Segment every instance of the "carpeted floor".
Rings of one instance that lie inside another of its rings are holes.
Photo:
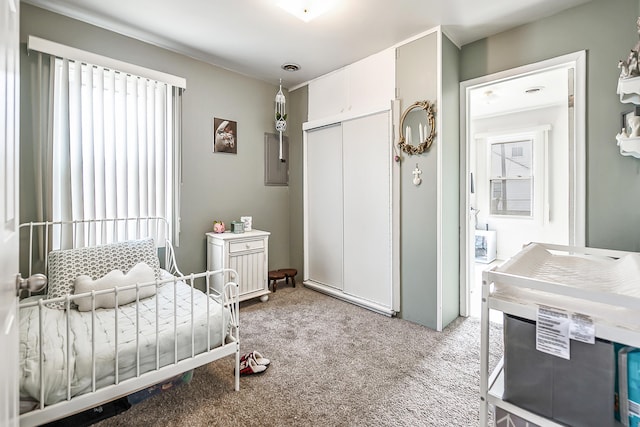
[[[122,426],[373,426],[477,426],[479,421],[479,386],[480,324],[478,319],[458,319],[440,333],[400,319],[386,317],[299,286],[295,288],[283,286],[265,303],[251,301],[241,304],[241,353],[256,350],[271,360],[271,366],[263,374],[241,377],[241,391],[233,391],[233,359],[228,357],[195,370],[193,380],[188,384],[166,391],[132,407],[128,411],[97,424],[101,427]],[[502,351],[500,326],[492,326],[492,359],[495,363]]]

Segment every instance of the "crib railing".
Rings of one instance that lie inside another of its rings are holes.
[[[35,222],[20,225],[21,271],[24,278],[36,273],[47,273],[48,255],[53,250],[78,248],[153,237],[157,248],[164,253],[160,265],[173,276],[150,282],[48,299],[40,296],[21,300],[20,306],[21,316],[26,310],[36,311],[39,331],[44,329],[44,312],[54,309],[47,306],[52,303],[63,303],[65,310],[55,309],[66,320],[67,330],[64,366],[67,372],[64,400],[48,405],[43,397],[48,384],[42,372],[45,363],[43,351],[47,338],[42,333],[37,337],[39,350],[33,367],[39,377],[35,381],[37,407],[20,415],[20,426],[35,426],[65,417],[136,392],[223,357],[235,355],[235,390],[239,390],[239,366],[240,356],[238,286],[235,282],[226,283],[221,291],[215,291],[213,284],[214,277],[226,275],[240,280],[236,271],[228,269],[183,275],[177,265],[173,248],[169,239],[170,229],[168,222],[160,217],[92,220]],[[191,319],[177,329],[176,307],[173,308],[173,358],[167,362],[169,356],[159,354],[160,336],[168,327],[160,331],[158,320],[160,308],[156,300],[155,314],[156,330],[144,337],[155,345],[155,363],[141,366],[140,359],[143,350],[140,333],[141,307],[149,302],[140,298],[140,291],[155,286],[156,296],[162,287],[173,287],[173,293],[179,280],[188,285],[191,301]],[[108,385],[96,377],[97,354],[95,338],[97,314],[104,309],[96,309],[96,298],[113,295],[116,306],[114,314],[115,355],[122,345],[118,326],[120,313],[135,307],[135,363],[133,376],[129,370],[126,377],[120,375],[121,362],[117,356],[112,362],[113,380]],[[82,394],[75,393],[70,375],[70,318],[76,310],[76,301],[81,298],[90,298],[92,308],[85,314],[91,317],[90,388]],[[196,340],[196,320],[193,308],[195,293],[201,291],[205,294],[198,294],[199,301],[206,297],[206,338]],[[229,320],[229,330],[224,330],[224,321],[218,327],[209,315],[217,307],[221,307]],[[125,304],[118,304],[118,293],[135,290],[135,301]],[[219,345],[210,341],[214,330],[223,339]],[[178,346],[179,339],[187,339],[188,344]]]
[[[237,272],[226,269],[171,278],[110,289],[70,295],[63,297],[24,302],[20,306],[21,311],[30,307],[37,307],[39,330],[44,330],[43,313],[49,303],[64,302],[66,309],[65,313],[67,325],[71,324],[69,318],[73,310],[72,303],[80,298],[91,298],[92,307],[90,311],[92,330],[91,391],[77,396],[72,394],[70,332],[67,326],[65,369],[67,373],[66,400],[50,405],[45,404],[44,390],[47,386],[45,375],[42,375],[44,362],[43,348],[47,337],[39,334],[39,375],[40,399],[36,409],[21,415],[20,420],[21,426],[33,426],[64,417],[135,392],[197,367],[218,359],[235,353],[235,391],[239,390],[239,324],[238,285],[231,281],[224,286],[222,293],[216,292],[213,288],[213,276],[233,273],[232,277],[237,277]],[[132,303],[136,309],[136,335],[139,339],[140,290],[146,287],[155,287],[157,292],[160,286],[173,286],[175,294],[176,285],[180,280],[190,287],[192,308],[190,325],[191,347],[188,357],[178,358],[178,345],[177,310],[173,310],[174,316],[174,359],[172,363],[162,365],[160,361],[160,340],[158,299],[156,299],[156,329],[155,338],[156,360],[154,369],[144,372],[140,368],[140,342],[136,341],[136,356],[135,377],[123,380],[119,379],[118,336],[118,312],[121,307],[117,303],[117,295],[123,291],[136,289],[136,301]],[[95,322],[97,310],[105,310],[95,308],[95,297],[112,294],[116,302],[115,335],[114,383],[103,387],[98,387],[96,379]],[[196,352],[193,295],[197,290],[195,284],[200,278],[206,282],[205,293],[207,297],[206,331],[207,341],[205,351]],[[220,322],[220,336],[224,337],[220,345],[211,345],[211,330],[217,326],[211,323],[210,310],[213,304],[224,307],[229,317],[229,331],[225,330],[225,322]]]
[[[173,274],[178,276],[182,275],[176,263],[175,252],[170,240],[171,228],[167,220],[162,217],[128,217],[124,218],[93,219],[70,221],[50,221],[25,223],[20,225],[21,243],[26,240],[27,245],[21,245],[21,259],[26,261],[26,265],[20,264],[23,277],[29,277],[35,273],[46,273],[48,264],[48,255],[52,250],[77,248],[100,245],[122,241],[149,237],[153,237],[159,249],[164,248],[163,268]]]

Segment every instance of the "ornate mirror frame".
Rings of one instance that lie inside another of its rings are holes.
[[[435,104],[428,101],[417,101],[408,107],[403,113],[400,119],[399,141],[398,146],[401,150],[410,155],[421,154],[430,149],[436,134],[435,125]],[[420,141],[420,145],[412,145],[405,140],[404,130],[405,128],[405,117],[415,109],[420,109],[425,110],[429,131],[428,136],[425,131],[424,137],[424,141]]]

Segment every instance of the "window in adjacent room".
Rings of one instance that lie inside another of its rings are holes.
[[[532,171],[533,161],[533,139],[528,139],[501,142],[490,143],[490,213],[493,215],[532,216],[533,208],[533,175]]]

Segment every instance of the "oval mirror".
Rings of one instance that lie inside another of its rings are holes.
[[[400,120],[399,142],[398,145],[402,151],[410,155],[419,154],[429,150],[435,137],[435,121],[434,104],[428,101],[417,101],[408,107],[403,113]],[[419,141],[415,146],[412,141]]]

